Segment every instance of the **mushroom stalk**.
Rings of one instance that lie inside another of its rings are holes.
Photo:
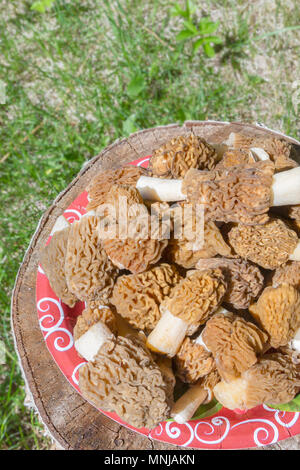
[[[204,388],[201,383],[190,387],[186,393],[180,397],[174,405],[171,411],[171,416],[178,424],[183,424],[191,419],[200,405],[207,400],[208,394],[208,390]]]
[[[153,201],[164,201],[168,202],[184,200],[186,199],[186,195],[182,193],[181,189],[182,187],[182,180],[178,179],[174,179],[172,180],[145,176],[141,176],[138,180],[136,186],[143,199]]]
[[[154,329],[150,334],[147,339],[147,347],[155,352],[161,353],[171,357],[175,356],[179,349],[186,335],[189,325],[185,321],[178,317],[173,315],[167,310],[166,310]]]
[[[110,330],[103,322],[99,321],[91,327],[82,335],[75,342],[75,348],[82,357],[88,361],[92,361],[101,347],[105,342],[110,340],[114,338],[113,334]]]
[[[296,167],[296,168],[278,173],[273,176],[273,182],[272,187],[273,199],[272,206],[277,206],[294,205],[299,204],[300,198],[300,167]]]

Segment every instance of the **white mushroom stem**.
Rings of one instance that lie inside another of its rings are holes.
[[[289,344],[291,348],[298,352],[300,352],[300,327],[296,332],[295,336],[294,337],[290,342]]]
[[[69,227],[70,225],[70,224],[63,215],[62,215],[58,217],[54,225],[50,234],[52,237],[54,233],[55,233]]]
[[[88,361],[92,361],[103,344],[108,341],[114,338],[113,334],[110,330],[103,322],[99,321],[89,328],[87,332],[80,336],[80,338],[75,341],[75,348],[82,357]]]
[[[294,251],[289,257],[290,260],[295,261],[300,261],[300,240],[296,247]]]
[[[184,200],[186,199],[186,195],[181,192],[182,180],[178,180],[174,179],[172,180],[152,177],[142,176],[138,180],[136,186],[142,197],[144,199],[151,201],[164,201],[168,202]]]
[[[171,411],[171,417],[178,423],[183,424],[191,419],[199,407],[203,402],[207,400],[208,392],[201,384],[197,384],[189,388],[189,390],[182,395],[174,405]]]
[[[255,159],[258,160],[263,161],[270,160],[270,157],[266,151],[261,148],[252,147],[254,148],[250,148],[250,150]]]
[[[147,347],[155,352],[165,354],[169,357],[174,357],[178,351],[186,335],[187,330],[189,325],[181,319],[173,315],[167,310],[163,314],[161,318],[154,329],[150,334],[147,339]]]
[[[273,199],[272,206],[296,205],[300,203],[300,167],[297,167],[290,170],[285,171],[275,174],[273,178],[272,190],[273,194]]]

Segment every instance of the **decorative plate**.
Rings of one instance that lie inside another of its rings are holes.
[[[250,410],[242,414],[238,414],[225,408],[216,407],[202,410],[198,417],[182,425],[170,420],[161,423],[154,429],[150,430],[145,428],[139,429],[132,427],[126,423],[114,413],[110,413],[100,410],[105,415],[128,428],[159,441],[185,447],[211,449],[236,449],[256,447],[275,443],[300,433],[300,412],[290,412],[282,411],[263,405]],[[75,389],[80,393],[78,382],[78,370],[86,361],[79,357],[74,347],[73,330],[77,317],[84,308],[84,302],[77,302],[74,308],[68,307],[55,295],[41,266],[38,266],[36,285],[36,293],[37,311],[41,330],[48,349],[61,371]],[[87,200],[87,192],[82,192],[63,213],[64,217],[71,223],[80,219],[86,212]],[[132,162],[133,165],[148,167],[149,156]]]

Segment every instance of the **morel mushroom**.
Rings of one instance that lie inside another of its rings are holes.
[[[114,184],[123,184],[133,186],[135,186],[137,182],[141,175],[147,174],[147,171],[145,169],[131,165],[129,165],[116,169],[112,169],[100,172],[92,181],[87,188],[89,200],[87,207],[88,211],[96,209],[99,206],[106,203],[106,199],[109,192]]]
[[[214,366],[214,360],[212,355],[201,343],[199,337],[194,340],[188,337],[186,337],[175,357],[175,366],[176,374],[182,382],[189,383],[196,383],[201,378],[211,372]]]
[[[203,139],[193,134],[176,137],[169,141],[161,147],[153,152],[153,154],[150,159],[148,168],[149,172],[152,176],[168,178],[183,178],[188,170],[189,168],[208,169],[213,169],[215,166],[218,159],[218,156],[214,148]]]
[[[269,161],[262,161],[244,166],[238,166],[222,170],[202,171],[190,169],[183,180],[171,180],[141,176],[138,181],[136,186],[144,199],[167,201],[180,201],[186,199],[190,202],[197,204],[204,204],[206,211],[206,220],[215,220],[223,222],[239,222],[250,224],[264,224],[268,219],[268,210],[273,206],[295,205],[300,203],[300,167],[274,174],[274,164]]]
[[[214,387],[213,391],[218,401],[225,407],[232,410],[236,409],[243,410],[247,410],[262,404],[268,404],[275,405],[287,403],[292,400],[299,391],[300,387],[300,381],[299,366],[295,365],[289,355],[277,352],[272,354],[267,354],[258,360],[258,362],[242,373],[241,377],[237,378],[230,382],[221,381]]]
[[[117,322],[116,315],[108,305],[102,305],[97,302],[88,302],[86,307],[83,311],[81,315],[78,316],[76,322],[73,332],[74,340],[75,342],[84,334],[94,325],[100,321],[106,325],[113,334],[117,334]]]
[[[240,165],[247,165],[253,163],[257,161],[252,153],[253,152],[237,149],[230,149],[225,152],[220,162],[216,165],[215,169],[222,169],[229,168]]]
[[[190,420],[193,416],[201,404],[209,403],[213,398],[213,390],[214,388],[220,380],[219,374],[215,368],[210,373],[203,378],[199,380],[196,384],[191,386],[176,402],[172,408],[171,412],[171,416],[178,423],[182,424]]]
[[[202,334],[202,340],[208,350],[211,351],[215,361],[217,369],[222,379],[229,381],[240,376],[242,372],[246,370],[257,362],[257,356],[264,353],[268,339],[268,335],[251,322],[247,322],[242,318],[229,312],[225,314],[221,313],[217,313],[207,322]]]
[[[77,300],[76,295],[69,290],[66,280],[65,265],[65,260],[67,248],[67,242],[70,229],[70,225],[64,217],[59,216],[51,232],[52,237],[48,245],[42,248],[40,261],[51,287],[55,293],[64,303],[70,307],[74,306]]]
[[[254,150],[258,149],[263,150],[267,153],[269,157],[275,164],[275,168],[279,170],[290,169],[298,166],[297,162],[293,158],[295,155],[294,145],[282,139],[273,137],[251,137],[238,133],[231,133],[228,138],[224,143],[230,147],[237,149],[250,150]]]
[[[111,295],[115,279],[118,273],[117,269],[109,259],[101,243],[98,217],[87,214],[78,221],[74,222],[71,226],[68,239],[65,263],[65,268],[67,284],[70,291],[76,295],[82,301],[99,300],[106,301]]]
[[[160,307],[162,316],[158,323],[147,339],[147,346],[154,351],[172,357],[177,353],[185,337],[188,333],[189,328],[194,327],[198,328],[202,323],[203,325],[219,306],[224,296],[226,289],[226,283],[223,275],[220,270],[208,270],[206,271],[192,272],[189,276],[179,282],[172,290],[170,295],[164,299]],[[195,332],[195,328],[191,331]]]
[[[101,409],[108,412],[116,412],[124,421],[133,426],[139,428],[146,427],[151,429],[170,416],[170,388],[164,379],[162,371],[152,358],[150,353],[144,347],[142,343],[135,338],[124,338],[119,336],[116,340],[107,341],[102,345],[94,359],[81,367],[79,371],[79,385],[82,395],[89,401]]]
[[[119,277],[115,285],[111,299],[111,303],[115,306],[119,314],[127,320],[133,327],[144,330],[153,330],[161,317],[159,307],[164,298],[170,294],[172,288],[179,282],[181,278],[175,266],[164,263],[152,268],[145,272],[139,274],[125,275]]]
[[[300,292],[294,287],[287,284],[283,284],[276,287],[266,287],[256,303],[249,307],[249,311],[254,318],[269,335],[270,346],[276,348],[287,345],[295,336],[300,325]]]
[[[199,260],[196,266],[197,269],[213,269],[218,268],[222,269],[226,277],[227,283],[227,290],[225,295],[223,301],[236,309],[246,309],[257,297],[263,288],[264,278],[258,267],[248,261],[240,259],[214,258]]]
[[[288,210],[288,215],[289,217],[298,221],[300,221],[300,204],[298,205],[290,206]]]
[[[218,254],[225,256],[231,256],[231,249],[224,240],[220,231],[214,222],[205,222],[198,219],[194,206],[187,203],[181,203],[170,209],[173,218],[174,232],[166,250],[166,255],[169,261],[177,263],[187,269],[193,268],[199,259],[213,257]],[[185,216],[185,211],[189,206],[189,211]]]
[[[300,260],[300,242],[295,231],[290,229],[282,220],[274,218],[263,225],[247,225],[239,224],[231,229],[228,235],[230,244],[238,255],[243,258],[247,259],[267,269],[275,269],[290,260]]]
[[[277,287],[281,284],[288,284],[293,286],[300,290],[300,262],[294,261],[290,261],[276,269],[276,270],[272,278],[272,283],[273,287]]]

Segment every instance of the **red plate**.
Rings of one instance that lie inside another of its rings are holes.
[[[186,447],[217,449],[237,449],[263,446],[277,442],[300,433],[300,425],[299,412],[286,412],[275,410],[265,405],[254,408],[243,414],[238,414],[225,408],[223,408],[214,415],[207,418],[193,420],[181,425],[173,421],[162,422],[154,429],[150,430],[145,428],[139,429],[132,427],[126,423],[114,413],[110,413],[100,410],[105,415],[128,428],[156,440]],[[80,393],[78,382],[78,370],[85,362],[77,353],[74,347],[73,330],[77,317],[84,308],[84,302],[78,302],[73,309],[62,303],[52,290],[43,269],[39,265],[37,274],[36,291],[37,310],[40,327],[49,351],[61,371],[75,389]],[[63,215],[71,223],[80,219],[82,215],[86,213],[87,199],[87,192],[82,192],[65,211]],[[132,162],[133,165],[148,167],[149,156]]]

